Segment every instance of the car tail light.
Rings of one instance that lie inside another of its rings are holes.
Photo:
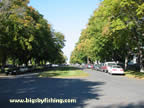
[[[117,69],[112,69],[112,71],[117,71]]]
[[[120,71],[123,71],[123,69],[120,69]]]

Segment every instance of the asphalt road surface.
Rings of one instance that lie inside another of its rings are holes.
[[[86,78],[70,78],[66,79],[46,78],[37,78],[35,74],[20,75],[12,78],[0,78],[0,107],[3,108],[144,108],[144,80],[139,80],[117,75],[110,75],[106,73],[94,71],[95,70],[84,70],[90,74],[90,76]],[[78,103],[68,104],[69,103],[59,104],[48,103],[42,104],[29,104],[21,103],[17,104],[11,103],[10,104],[9,99],[26,99],[24,98],[29,98],[33,99],[38,98],[42,99],[45,98],[69,99],[76,99]]]

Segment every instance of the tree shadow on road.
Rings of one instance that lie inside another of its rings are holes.
[[[37,108],[79,108],[77,107],[83,108],[86,104],[85,102],[90,99],[94,99],[99,100],[100,96],[101,96],[100,91],[101,91],[100,87],[106,83],[102,82],[93,82],[82,79],[67,79],[49,78],[18,78],[14,79],[0,79],[0,103],[0,107],[3,106],[6,108],[34,108],[32,107]],[[41,98],[39,99],[48,98],[68,99],[76,99],[77,101],[77,103],[69,104],[41,104],[11,104],[9,103],[9,99],[24,99],[26,98]]]

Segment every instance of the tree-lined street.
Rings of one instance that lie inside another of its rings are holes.
[[[0,0],[0,107],[7,108],[144,108],[144,79],[144,54],[144,0]],[[69,102],[74,99],[76,103],[58,103],[58,101],[47,103],[41,103],[40,100],[47,99],[60,99],[59,102]],[[89,13],[93,10],[92,14]],[[69,46],[65,49],[63,48]]]

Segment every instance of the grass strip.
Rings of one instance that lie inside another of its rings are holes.
[[[56,68],[46,71],[40,73],[39,76],[40,77],[46,77],[61,78],[66,78],[73,77],[71,78],[75,77],[73,78],[78,77],[87,77],[88,75],[89,74],[85,72],[78,68],[72,67],[60,67]]]
[[[140,79],[144,79],[144,73],[141,72],[128,70],[128,71],[125,72],[125,74],[127,77]]]

